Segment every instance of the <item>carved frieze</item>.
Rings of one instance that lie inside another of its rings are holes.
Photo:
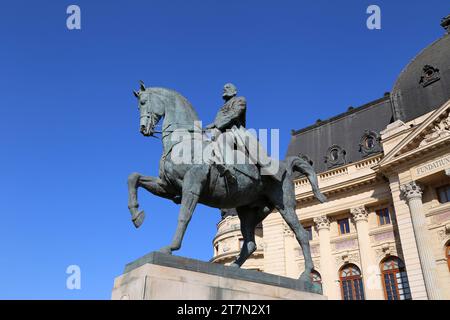
[[[450,136],[450,114],[446,114],[448,115],[437,123],[435,123],[433,127],[429,133],[425,135],[419,146],[421,147],[426,145],[438,139]]]

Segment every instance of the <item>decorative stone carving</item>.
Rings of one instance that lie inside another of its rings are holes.
[[[327,164],[328,168],[331,168],[346,164],[347,163],[346,158],[346,152],[343,148],[338,145],[332,145],[332,146],[328,148],[325,158],[325,163]]]
[[[351,214],[353,219],[355,222],[362,221],[368,221],[368,213],[365,207],[364,206],[360,206],[360,207],[351,208],[350,211]]]
[[[329,229],[330,227],[330,219],[325,215],[317,217],[315,217],[314,220],[315,225],[317,230],[325,229]]]
[[[434,126],[431,130],[431,132],[426,135],[419,145],[420,147],[428,144],[438,139],[450,136],[450,114],[447,114],[447,117],[446,117],[441,120],[436,124]]]
[[[364,157],[377,153],[381,152],[382,150],[380,142],[381,139],[379,134],[377,132],[369,130],[366,130],[360,140],[359,147],[360,147],[359,152],[361,152],[363,156]]]
[[[440,74],[439,69],[436,68],[430,65],[425,65],[423,68],[422,75],[419,82],[424,87],[426,87],[435,82],[439,80],[440,80]]]
[[[350,253],[347,251],[336,257],[336,262],[339,266],[343,264],[351,263],[358,264],[360,263],[360,258],[358,252]]]
[[[385,242],[387,243],[384,243],[379,247],[375,250],[376,255],[378,259],[379,260],[380,260],[387,256],[392,255],[397,255],[397,252],[394,243],[390,242]]]
[[[450,223],[448,224],[446,224],[438,233],[439,239],[442,240],[446,239],[450,233]]]
[[[408,201],[415,198],[420,198],[421,200],[422,194],[422,190],[420,186],[414,181],[411,182],[406,184],[400,187],[401,193],[402,191],[402,196]]]

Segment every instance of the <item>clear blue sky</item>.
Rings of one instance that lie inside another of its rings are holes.
[[[420,50],[443,34],[439,19],[450,13],[447,0],[409,1],[369,1],[357,0],[335,1],[284,1],[250,0],[208,1],[204,0],[124,1],[28,1],[17,0],[0,2],[0,298],[56,299],[109,299],[114,278],[121,274],[126,263],[169,243],[176,226],[178,206],[144,192],[140,193],[141,206],[148,214],[142,229],[137,230],[132,226],[127,208],[127,175],[134,171],[156,176],[161,147],[156,139],[145,138],[138,133],[138,117],[135,99],[131,93],[141,78],[149,85],[171,87],[189,98],[204,122],[211,122],[221,103],[222,84],[231,81],[248,100],[248,126],[255,128],[280,128],[281,154],[286,152],[291,129],[298,129],[346,110],[350,105],[357,106],[378,98],[391,88],[399,72]],[[212,256],[212,242],[220,216],[218,210],[200,206],[193,217],[179,255],[207,260]],[[366,28],[366,7],[377,3],[382,9],[382,30],[371,31]],[[66,7],[74,3],[81,7],[82,28],[79,32],[66,29]],[[81,290],[66,290],[66,267],[72,264],[80,265],[82,274]]]

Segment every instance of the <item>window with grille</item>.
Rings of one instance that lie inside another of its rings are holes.
[[[319,285],[319,286],[322,291],[322,281],[320,273],[314,270],[312,270],[311,275],[311,279],[313,283]]]
[[[347,264],[341,269],[340,274],[340,279],[342,298],[344,300],[365,300],[363,284],[360,269],[355,265],[351,264]]]
[[[411,300],[412,298],[407,275],[405,267],[403,262],[399,258],[395,257],[391,257],[384,260],[381,265],[382,270],[382,276],[386,300]]]
[[[447,203],[450,202],[450,185],[445,185],[447,186],[442,186],[444,187],[437,188],[438,199],[441,204]]]
[[[391,224],[391,222],[389,210],[388,208],[384,208],[382,209],[376,210],[378,221],[379,226],[387,225]]]
[[[338,222],[339,230],[339,234],[346,234],[350,233],[350,226],[349,219],[347,218],[343,219],[341,219],[336,222]]]
[[[450,272],[450,241],[448,244],[447,242],[446,249],[446,257],[448,265],[448,267]]]

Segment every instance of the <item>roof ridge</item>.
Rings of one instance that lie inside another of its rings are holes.
[[[292,130],[292,136],[294,136],[307,131],[311,130],[315,128],[334,121],[345,117],[346,116],[363,110],[374,106],[386,100],[390,100],[390,94],[386,94],[386,95],[382,97],[365,104],[361,105],[361,106],[350,109],[345,112],[339,114],[329,118],[308,126],[297,130]]]

